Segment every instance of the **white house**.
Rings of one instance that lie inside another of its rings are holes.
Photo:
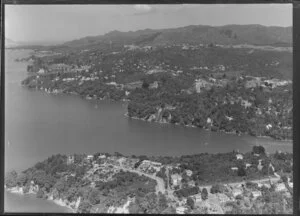
[[[259,163],[257,167],[259,171],[261,171],[263,167],[261,164],[262,159],[261,159],[257,161],[259,162]]]
[[[176,213],[179,214],[185,214],[185,211],[188,209],[185,207],[181,206],[176,208]]]
[[[239,169],[236,167],[232,167],[231,170],[236,171]]]
[[[279,183],[281,184],[277,184],[275,188],[276,193],[277,192],[286,190],[285,184],[283,183]]]
[[[69,155],[71,156],[68,156],[67,160],[67,164],[71,164],[74,163],[74,155]]]
[[[99,159],[103,159],[106,158],[106,155],[102,154],[104,155],[99,155],[98,157]]]
[[[252,195],[254,199],[255,199],[260,196],[262,196],[262,195],[261,191],[252,191]]]
[[[240,189],[235,188],[235,189],[232,190],[232,193],[234,197],[239,196],[237,195],[242,195],[243,191]]]
[[[189,176],[192,176],[193,172],[190,170],[186,170],[186,174]]]
[[[39,69],[38,73],[40,74],[44,74],[45,72],[46,71],[42,68],[40,69]]]
[[[207,120],[207,124],[211,124],[212,122],[212,121],[208,116]]]
[[[87,155],[87,157],[85,157],[89,160],[92,160],[94,156],[92,155]]]
[[[246,164],[246,169],[251,166],[251,164],[247,163]]]
[[[266,126],[267,131],[268,130],[272,128],[272,126],[273,125],[269,124],[267,125]]]
[[[233,119],[233,117],[227,116],[225,114],[226,119],[230,121],[234,120]]]
[[[181,184],[182,176],[178,174],[175,174],[171,175],[172,184],[175,186],[180,185]]]
[[[237,154],[236,156],[237,160],[243,160],[243,155],[241,154]]]

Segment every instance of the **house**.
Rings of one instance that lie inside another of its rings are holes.
[[[246,169],[249,167],[251,167],[251,164],[247,163],[246,164]]]
[[[200,93],[203,88],[207,90],[210,90],[212,86],[212,83],[205,81],[207,80],[200,79],[196,79],[195,82],[194,86],[197,93]]]
[[[117,86],[117,83],[115,82],[110,82],[105,84],[108,85]]]
[[[124,87],[125,88],[133,90],[137,88],[141,88],[143,83],[142,81],[135,81],[137,82],[133,82],[125,84]]]
[[[207,118],[207,124],[212,124],[212,120],[209,118]]]
[[[86,159],[89,160],[91,160],[95,157],[92,155],[87,155]]]
[[[185,213],[187,210],[187,208],[182,206],[176,208],[176,213],[179,214],[185,214]]]
[[[154,89],[155,87],[155,89],[159,87],[157,86],[159,86],[157,81],[154,82],[149,85],[150,90],[151,89]]]
[[[261,155],[254,153],[256,154],[252,154],[256,157],[259,157]]]
[[[182,176],[178,174],[172,174],[171,177],[171,179],[173,186],[176,186],[181,184]]]
[[[68,155],[67,162],[68,165],[74,163],[74,155],[70,155],[69,157]]]
[[[254,79],[246,81],[245,86],[246,89],[253,88],[255,88],[259,86],[260,84],[260,80]]]
[[[239,196],[237,195],[242,195],[243,193],[244,192],[240,189],[236,188],[232,190],[232,193],[234,197]]]
[[[258,170],[261,171],[263,167],[261,164],[262,159],[261,159],[257,161],[259,162],[259,163],[257,167]]]
[[[148,75],[156,73],[167,72],[165,70],[158,68],[154,68],[156,69],[149,70],[146,74]]]
[[[268,130],[272,128],[272,126],[273,125],[269,124],[267,125],[266,126],[267,131]]]
[[[252,191],[251,193],[254,199],[255,199],[260,196],[262,196],[262,195],[261,191],[257,191],[259,190],[255,191]]]
[[[189,176],[192,176],[193,172],[190,170],[186,170],[186,174]]]
[[[129,50],[134,50],[139,49],[139,46],[133,45],[124,45],[124,48],[127,48]]]
[[[243,155],[241,154],[237,154],[236,156],[237,160],[243,160]]]
[[[243,106],[245,108],[251,107],[252,103],[246,100],[242,100],[241,102],[241,106]]]
[[[285,184],[284,183],[280,183],[276,185],[275,190],[276,192],[285,191],[286,189]]]
[[[103,155],[99,155],[98,158],[99,159],[105,159],[106,157],[106,155],[104,153]]]
[[[62,71],[67,72],[71,70],[71,66],[63,63],[58,63],[60,64],[52,64],[47,68],[51,71]]]
[[[129,91],[125,91],[125,95],[127,96],[131,93]]]
[[[232,167],[231,170],[236,171],[239,169],[236,167]]]
[[[271,98],[269,98],[268,103],[271,104],[273,102]]]
[[[230,121],[234,120],[233,119],[233,117],[227,116],[225,114],[225,118]]]
[[[36,73],[43,74],[45,73],[45,69],[41,68],[42,69],[38,69],[40,70]]]

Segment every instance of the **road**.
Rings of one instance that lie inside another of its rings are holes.
[[[138,170],[130,169],[126,168],[122,166],[116,166],[116,165],[114,166],[125,171],[137,173],[139,175],[143,175],[152,179],[156,181],[157,182],[156,189],[156,193],[160,192],[164,194],[166,190],[165,189],[165,184],[163,180],[163,179],[160,178],[154,175],[147,174]]]

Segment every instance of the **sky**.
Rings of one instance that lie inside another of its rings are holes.
[[[224,5],[216,4],[204,5],[178,4],[176,5],[5,5],[5,37],[17,41],[27,42],[32,41],[67,41],[84,37],[89,36],[101,35],[113,30],[124,31],[131,31],[149,28],[155,29],[166,28],[172,28],[191,25],[206,25],[217,26],[231,24],[259,24],[267,26],[292,26],[292,4],[252,4],[240,5],[228,4]]]

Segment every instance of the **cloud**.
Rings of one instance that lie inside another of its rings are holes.
[[[155,10],[152,6],[145,4],[141,5],[134,5],[134,9],[136,10],[135,15],[139,15],[148,14],[154,12]]]

